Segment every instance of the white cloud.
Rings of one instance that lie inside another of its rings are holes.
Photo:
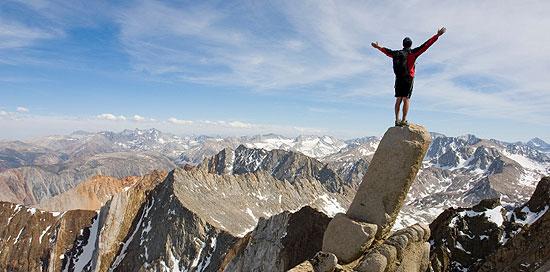
[[[194,123],[193,121],[187,120],[178,119],[173,117],[172,117],[168,119],[168,123],[169,122],[173,124],[180,125],[190,125]]]
[[[128,119],[125,116],[121,115],[116,116],[116,115],[109,113],[102,113],[104,114],[97,115],[96,118],[101,120],[118,121],[124,121]]]
[[[20,113],[28,113],[29,111],[29,109],[25,107],[20,106],[16,108],[16,111]]]
[[[255,126],[253,124],[237,121],[232,121],[227,124],[230,126],[236,128],[251,128]]]
[[[137,122],[141,122],[146,120],[146,118],[139,115],[134,115],[132,118],[132,120]]]

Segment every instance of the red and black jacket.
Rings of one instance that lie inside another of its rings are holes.
[[[407,66],[409,73],[410,77],[414,78],[415,74],[415,62],[418,57],[423,53],[434,43],[438,40],[439,34],[438,36],[437,34],[433,36],[420,46],[410,50],[407,55]],[[401,51],[401,50],[393,50],[386,48],[382,47],[377,49],[381,50],[380,51],[389,57],[393,59],[396,54],[396,52]],[[406,50],[407,49],[402,49],[402,50]]]

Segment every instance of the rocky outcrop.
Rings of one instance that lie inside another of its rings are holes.
[[[443,213],[431,223],[432,236],[430,242],[432,243],[431,252],[431,261],[434,271],[458,271],[462,269],[470,269],[477,266],[481,261],[498,247],[505,235],[504,217],[505,211],[498,199],[484,200],[472,208],[452,208],[447,210]]]
[[[508,241],[504,246],[499,248],[484,259],[477,271],[481,272],[496,271],[537,271],[543,267],[550,259],[550,242],[548,238],[550,235],[550,213],[547,213],[534,223],[520,232]],[[539,271],[549,271],[543,269]]]
[[[330,223],[324,235],[323,251],[335,254],[341,263],[349,263],[364,254],[374,241],[380,241],[387,237],[403,204],[410,187],[416,176],[430,143],[430,134],[422,127],[415,124],[408,127],[391,127],[384,135],[376,151],[369,167],[369,171],[365,174],[351,205],[346,213],[338,215]]]
[[[307,206],[294,213],[286,211],[266,219],[262,218],[254,230],[241,239],[230,251],[233,254],[228,254],[221,269],[225,271],[286,271],[300,263],[313,257],[321,248],[323,234],[330,220],[326,215],[308,206]]]
[[[550,178],[543,178],[539,183],[531,199],[523,205],[516,207],[503,207],[498,198],[485,200],[470,208],[450,208],[440,215],[430,226],[432,233],[430,240],[431,245],[431,264],[434,271],[534,271],[543,265],[550,252],[550,245],[545,237],[549,235],[547,222],[550,217],[547,211],[550,206]]]
[[[84,248],[87,243],[91,225],[98,220],[96,212],[79,210],[62,213],[43,211],[12,203],[0,202],[0,249],[0,271],[60,271],[76,264],[72,258],[75,252],[84,252]],[[80,260],[84,263],[84,254]]]
[[[375,224],[379,227],[375,238],[380,239],[387,237],[404,202],[408,192],[422,164],[423,159],[431,141],[430,135],[425,128],[417,125],[412,125],[408,127],[392,127],[386,132],[379,145],[370,164],[369,169],[365,175],[352,203],[346,213],[348,217],[360,221]]]
[[[226,231],[216,227],[184,205],[181,192],[176,185],[171,173],[167,179],[158,185],[147,195],[145,203],[141,206],[129,229],[128,234],[121,242],[115,257],[108,267],[109,271],[160,271],[164,270],[211,271],[216,271],[220,265],[224,255],[232,245],[236,242],[237,238]],[[103,258],[102,263],[108,264],[107,260]]]
[[[139,217],[146,202],[148,194],[159,184],[165,180],[165,175],[161,172],[154,172],[146,178],[141,178],[133,185],[128,190],[124,190],[115,195],[100,209],[99,216],[99,222],[101,230],[98,239],[98,244],[94,259],[94,266],[97,271],[107,271],[119,253],[122,241],[124,241],[131,236],[134,230],[132,228],[135,220]]]
[[[381,272],[406,271],[426,271],[429,266],[430,245],[427,241],[431,234],[428,226],[417,224],[390,234],[393,225],[419,169],[430,142],[430,134],[422,127],[414,124],[409,127],[395,127],[388,129],[375,152],[368,171],[364,176],[352,203],[347,212],[337,214],[330,222],[324,234],[322,251],[313,258],[296,266],[290,271],[320,271],[324,272],[343,271],[377,271]]]
[[[492,271],[548,271],[550,264],[550,239],[550,214],[548,211],[550,208],[550,178],[546,177],[540,181],[531,199],[525,205],[517,208],[512,216],[512,220],[527,224],[525,228],[507,241],[505,245],[488,255],[479,267],[479,272]]]

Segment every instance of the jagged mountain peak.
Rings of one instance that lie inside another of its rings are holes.
[[[530,145],[534,147],[541,147],[546,148],[550,146],[550,144],[549,144],[543,140],[537,137],[534,137],[525,144]]]
[[[473,145],[481,141],[481,139],[472,134],[467,134],[459,136],[456,138],[464,140],[467,144],[472,145]]]
[[[240,145],[237,149],[226,148],[214,156],[203,161],[198,168],[211,173],[222,174],[239,174],[260,172],[265,172],[271,175],[276,179],[293,183],[300,179],[313,179],[317,180],[332,192],[340,191],[347,185],[337,173],[326,164],[316,159],[297,152],[284,150],[280,149],[266,150],[258,148],[249,148],[244,145]]]

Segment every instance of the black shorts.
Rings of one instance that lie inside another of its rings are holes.
[[[410,98],[412,94],[414,78],[412,77],[397,77],[395,81],[395,97],[405,97]]]

